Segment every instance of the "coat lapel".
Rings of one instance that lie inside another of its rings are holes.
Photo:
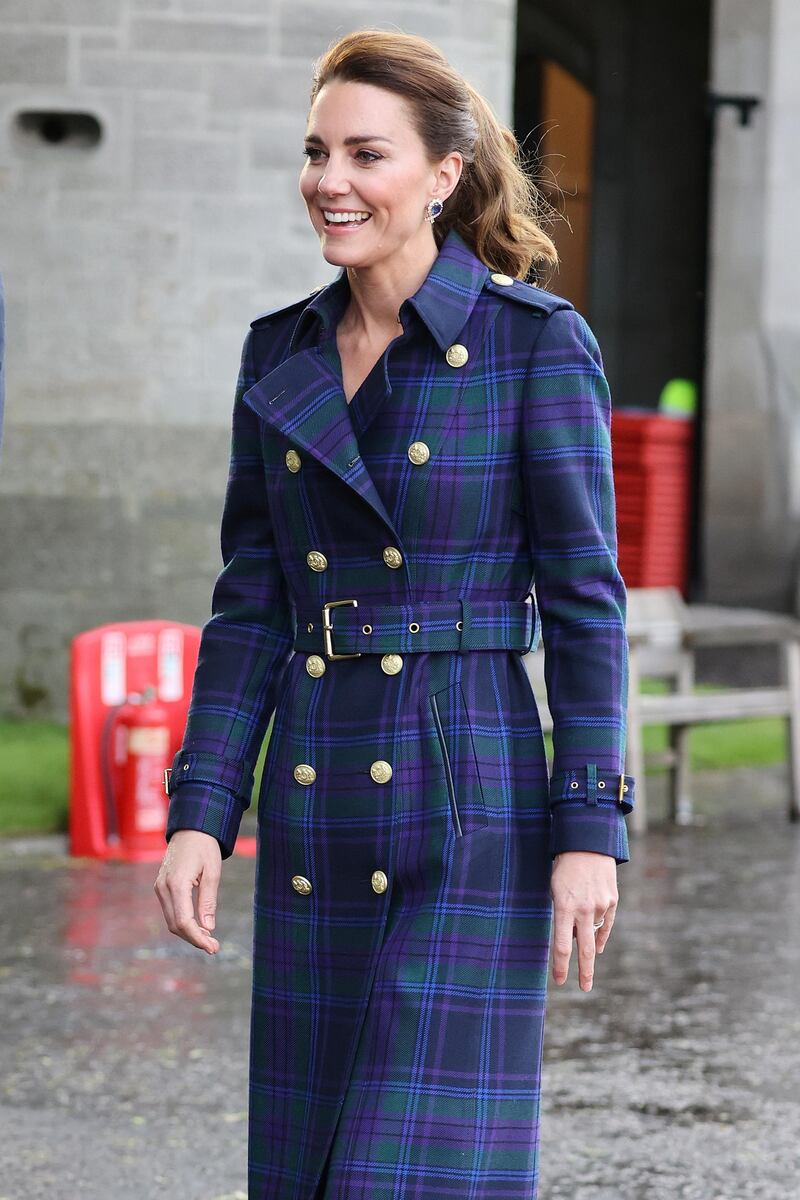
[[[310,346],[299,351],[283,361],[244,393],[243,399],[262,419],[291,441],[292,445],[303,449],[357,492],[371,507],[392,532],[397,543],[398,535],[372,479],[363,462],[349,407],[340,380],[325,360],[318,346]]]
[[[362,458],[352,412],[344,394],[341,377],[322,353],[321,338],[332,336],[350,298],[346,268],[341,268],[335,280],[318,291],[301,312],[288,345],[288,356],[244,393],[244,400],[264,421],[313,457],[356,491],[371,507],[392,532],[396,546],[400,544],[399,536]],[[421,288],[401,304],[399,317],[407,327],[412,308],[443,356],[468,321],[490,271],[454,228],[449,231]],[[371,397],[365,410],[362,434],[392,390],[388,367],[389,354],[384,353],[383,396]]]

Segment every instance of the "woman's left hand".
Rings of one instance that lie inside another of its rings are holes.
[[[619,898],[616,879],[616,859],[612,856],[591,851],[570,851],[556,855],[551,878],[551,893],[554,903],[553,980],[560,985],[567,980],[573,937],[577,937],[577,949],[580,987],[586,992],[592,989],[596,951],[602,952],[613,928]],[[593,928],[593,923],[603,918],[605,923],[598,929]]]

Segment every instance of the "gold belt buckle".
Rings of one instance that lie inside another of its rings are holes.
[[[164,789],[165,793],[169,798],[169,789],[170,777],[172,768],[164,768]]]
[[[620,776],[620,780],[618,796],[618,801],[621,805],[623,802],[623,793],[628,790],[627,786],[625,783],[625,774],[621,772]]]
[[[330,613],[330,609],[343,605],[351,605],[357,608],[358,602],[355,598],[325,602],[322,608],[322,624],[323,640],[326,657],[330,660],[352,658],[361,656],[361,651],[347,654],[335,653],[333,649],[333,626]]]

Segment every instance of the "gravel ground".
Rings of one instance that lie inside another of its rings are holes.
[[[663,821],[663,778],[649,780],[653,829],[632,842],[632,861],[619,868],[621,907],[608,949],[598,960],[593,991],[579,992],[574,958],[566,986],[551,985],[544,1069],[540,1200],[798,1200],[800,1193],[800,828],[785,818],[785,770],[739,771],[695,776],[698,825],[673,829]],[[253,860],[235,856],[224,865],[218,930],[223,950],[211,959],[167,932],[152,886],[158,864],[105,864],[67,857],[63,838],[0,840],[0,1200],[246,1200],[246,1113]]]

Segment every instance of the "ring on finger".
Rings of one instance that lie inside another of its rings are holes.
[[[593,928],[596,930],[603,926],[605,922],[605,917],[601,917],[600,921],[593,922]]]

